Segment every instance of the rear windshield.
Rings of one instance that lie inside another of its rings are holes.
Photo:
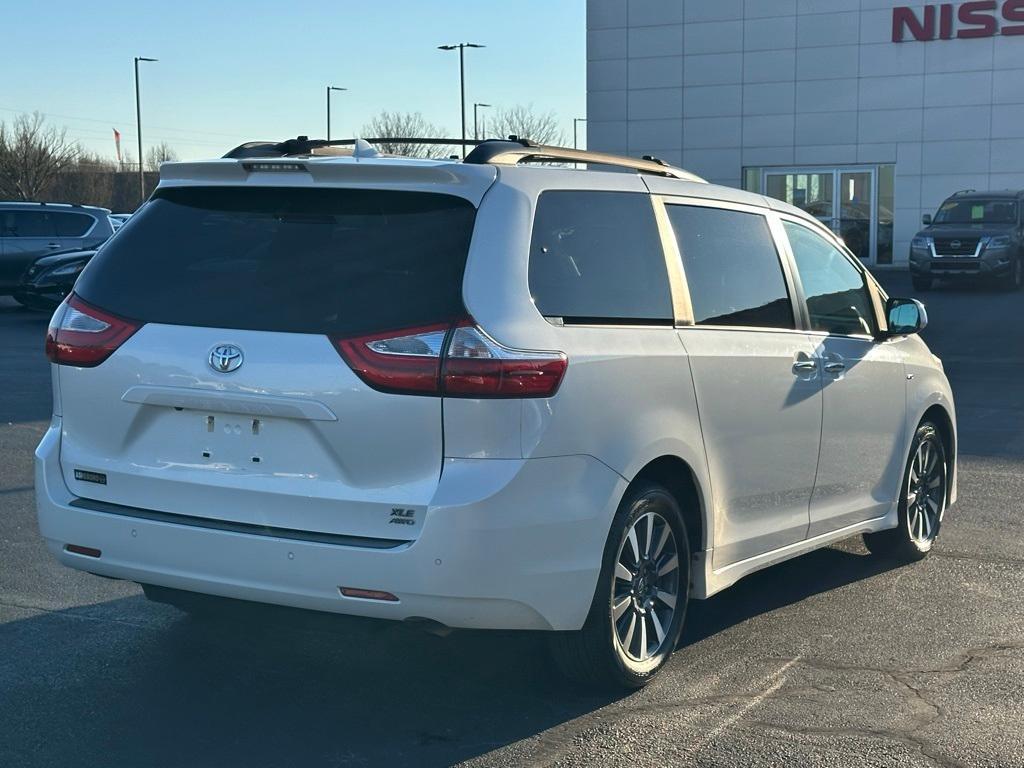
[[[220,187],[163,189],[98,254],[77,283],[74,291],[93,304],[133,320],[180,325],[339,335],[350,335],[441,322],[463,314],[462,281],[476,209],[463,198],[431,193],[392,191]]]

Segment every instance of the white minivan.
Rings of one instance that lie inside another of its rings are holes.
[[[927,555],[956,496],[956,424],[952,394],[940,363],[916,334],[927,321],[918,301],[889,298],[834,234],[800,210],[768,198],[718,186],[661,163],[510,141],[483,141],[463,162],[384,157],[363,141],[341,156],[324,141],[244,145],[218,161],[164,164],[154,197],[94,258],[52,320],[46,343],[54,389],[53,421],[36,452],[39,530],[63,565],[141,584],[149,597],[189,608],[196,593],[341,613],[454,627],[548,630],[556,661],[572,677],[630,687],[644,685],[668,659],[680,638],[688,599],[705,599],[753,571],[859,533],[872,551],[910,560]]]

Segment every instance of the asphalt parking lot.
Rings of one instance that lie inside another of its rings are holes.
[[[443,639],[389,624],[304,616],[275,609],[242,610],[215,624],[199,622],[169,607],[147,603],[137,586],[62,569],[48,556],[35,526],[31,454],[50,416],[49,372],[41,347],[46,320],[0,298],[0,766],[393,766],[474,765],[645,766],[1024,766],[1024,293],[1007,294],[980,287],[941,288],[924,296],[932,321],[924,336],[944,361],[958,399],[961,444],[960,501],[949,514],[934,554],[919,565],[897,567],[871,557],[856,539],[751,576],[709,601],[692,604],[683,646],[658,680],[641,692],[618,698],[573,690],[550,673],[537,636],[513,633],[458,633]],[[882,273],[893,295],[910,295],[909,280],[901,273]]]

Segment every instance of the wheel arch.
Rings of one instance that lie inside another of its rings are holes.
[[[705,494],[695,472],[688,462],[677,455],[667,454],[650,460],[634,474],[626,490],[642,480],[661,484],[670,491],[680,505],[693,552],[702,551],[709,547],[708,531],[714,529],[708,525],[707,514],[708,505]]]
[[[957,454],[957,436],[951,415],[943,405],[936,403],[928,407],[919,419],[918,425],[927,420],[935,423],[938,428],[954,477],[954,481],[947,484],[947,503],[951,504],[955,501]]]

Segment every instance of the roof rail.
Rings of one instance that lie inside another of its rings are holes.
[[[539,144],[513,135],[505,139],[466,140],[451,138],[399,138],[393,137],[331,140],[315,139],[303,135],[281,142],[258,141],[243,143],[222,156],[228,159],[266,158],[308,155],[318,149],[350,146],[358,148],[361,141],[376,144],[410,144],[475,147],[462,162],[472,164],[516,165],[523,162],[565,162],[594,164],[633,169],[638,172],[702,183],[707,183],[703,178],[682,169],[674,167],[648,154],[639,159],[605,153]]]
[[[296,138],[280,142],[261,141],[247,142],[229,151],[222,157],[232,159],[283,157],[298,155],[307,155],[317,149],[332,147],[356,146],[358,142],[397,144],[414,144],[452,146],[474,146],[481,142],[474,140],[465,140],[453,138],[400,138],[392,137],[357,139],[345,139],[335,140],[311,139],[307,136],[301,135]]]
[[[976,189],[963,189],[953,193],[953,196],[968,194],[973,193],[977,191]]]
[[[487,140],[480,142],[463,162],[482,164],[516,165],[522,162],[554,161],[595,164],[634,169],[639,172],[696,182],[706,183],[704,179],[687,171],[672,166],[657,158],[646,155],[640,160],[618,155],[538,144],[511,135],[508,140]]]

